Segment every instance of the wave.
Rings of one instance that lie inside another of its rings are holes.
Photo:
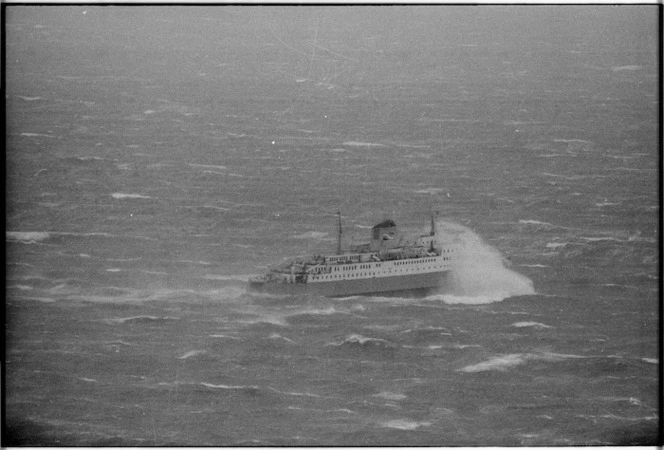
[[[385,145],[377,143],[362,142],[354,141],[348,141],[341,144],[346,146],[361,147],[385,147]]]
[[[538,329],[553,328],[552,326],[547,325],[537,322],[517,322],[513,324],[510,326],[517,328],[521,328],[530,327]]]
[[[269,394],[271,393],[279,395],[320,398],[320,395],[306,392],[284,392],[269,386],[265,387],[254,385],[238,385],[216,384],[205,382],[200,382],[200,385],[210,389],[228,390],[233,391],[238,391],[249,394],[253,396],[260,394]]]
[[[622,242],[628,242],[628,240],[622,240],[617,238],[611,237],[589,237],[579,236],[578,239],[580,239],[591,242],[611,241]]]
[[[321,309],[305,309],[301,310],[289,315],[288,317],[309,316],[329,316],[337,314],[350,314],[345,311],[340,311],[332,306]]]
[[[52,303],[56,302],[56,300],[52,298],[46,297],[38,297],[18,296],[13,296],[13,298],[18,298],[24,300],[29,300],[36,301],[44,303]]]
[[[403,400],[407,398],[407,396],[403,394],[389,392],[385,391],[378,394],[375,394],[374,397],[377,397],[389,400],[395,400],[393,401]]]
[[[56,136],[47,134],[37,133],[24,132],[20,134],[20,136],[27,137],[41,137],[56,138]]]
[[[120,340],[113,340],[115,341],[111,341],[105,342],[106,347],[107,346],[115,346],[120,347],[118,346],[134,347],[138,345],[138,344],[131,343]]]
[[[295,343],[294,341],[288,338],[282,336],[276,333],[272,333],[269,337],[269,339],[278,340],[283,340],[290,343]]]
[[[256,274],[249,274],[241,275],[243,274],[235,275],[222,275],[209,274],[199,277],[206,280],[215,281],[233,281],[248,282],[249,279],[258,275]]]
[[[118,235],[101,232],[89,232],[85,233],[75,232],[49,231],[33,231],[29,232],[9,231],[6,234],[6,239],[26,243],[34,243],[51,238],[55,236],[92,237],[119,238],[139,239],[141,240],[160,241],[158,239],[145,236],[127,235]],[[109,261],[130,261],[128,260],[115,260],[109,259]],[[81,255],[85,258],[84,254]]]
[[[428,326],[423,328],[407,329],[400,332],[402,333],[434,333],[437,335],[450,335],[450,329],[443,327],[432,326]]]
[[[225,170],[227,166],[219,165],[209,165],[199,164],[189,163],[187,164],[191,167],[209,169]]]
[[[326,346],[330,346],[342,349],[346,349],[368,351],[370,352],[374,350],[380,351],[389,350],[393,350],[397,348],[397,345],[384,339],[366,337],[359,334],[351,334],[340,342],[336,343],[326,344]]]
[[[357,295],[350,295],[352,296],[342,297],[335,297],[334,300],[339,301],[344,301],[361,300],[365,298],[365,296]]]
[[[390,428],[402,430],[414,430],[423,426],[429,426],[433,423],[429,422],[418,422],[410,420],[402,419],[395,419],[397,420],[392,420],[382,423],[381,426],[386,428]]]
[[[182,360],[190,358],[194,356],[205,354],[207,352],[204,350],[192,350],[185,353],[181,356],[177,358]]]
[[[369,343],[380,343],[389,344],[389,342],[383,339],[375,338],[370,338],[357,334],[351,334],[341,343],[358,343],[362,345]]]
[[[634,71],[641,70],[643,67],[639,65],[628,65],[624,66],[619,66],[611,67],[611,70],[615,72],[624,71]]]
[[[38,96],[34,97],[22,96],[19,95],[15,96],[25,101],[30,102],[40,100],[45,100],[47,99]]]
[[[547,352],[543,353],[521,353],[501,355],[493,357],[486,361],[464,367],[457,371],[468,373],[474,373],[490,371],[498,371],[503,372],[532,360],[541,361],[554,362],[572,358],[587,358],[583,356]]]
[[[529,278],[507,268],[503,257],[496,249],[486,243],[476,234],[471,230],[459,224],[438,220],[437,225],[438,230],[455,236],[459,249],[454,269],[450,277],[450,285],[445,293],[433,298],[451,304],[481,304],[499,301],[512,296],[535,294],[533,283]]]
[[[152,197],[139,194],[114,193],[110,195],[115,199],[152,199]]]
[[[283,392],[271,387],[268,387],[269,390],[277,393],[283,395],[306,397],[320,398],[323,396],[316,394],[304,392]]]
[[[225,385],[221,384],[219,385],[204,382],[200,382],[201,385],[210,388],[214,389],[235,390],[245,390],[256,391],[260,389],[258,386],[252,385]]]
[[[511,354],[507,355],[499,356],[491,358],[487,361],[467,366],[458,371],[469,373],[473,373],[496,370],[497,371],[505,371],[509,368],[525,363],[526,358],[521,354]]]
[[[358,413],[349,409],[345,408],[338,408],[336,409],[328,410],[324,410],[325,413],[335,413],[340,412],[348,414],[358,414]]]
[[[435,194],[439,194],[445,192],[445,189],[441,188],[429,188],[425,189],[414,191],[414,193],[419,194],[428,194],[432,195]]]
[[[32,286],[24,285],[10,285],[12,286],[7,286],[7,289],[15,289],[23,291],[29,290],[33,290],[34,289]]]
[[[247,325],[255,325],[259,326],[263,325],[272,326],[287,327],[290,325],[282,317],[276,316],[264,316],[251,319],[238,320],[237,323]]]
[[[169,321],[176,321],[180,320],[180,318],[168,316],[152,316],[142,315],[140,316],[134,316],[121,318],[103,319],[102,322],[109,324],[117,324],[136,323],[140,324],[155,323],[161,323]]]
[[[30,232],[10,231],[6,231],[6,239],[13,241],[17,241],[28,244],[36,243],[48,239],[52,234],[48,232]]]
[[[544,172],[541,172],[541,175],[552,177],[560,178],[571,181],[575,181],[580,180],[586,178],[585,176],[569,176],[563,175]]]
[[[642,407],[650,409],[654,409],[653,407],[634,397],[600,397],[599,399],[604,401],[622,403],[627,403],[630,405]]]
[[[556,226],[550,223],[534,220],[525,220],[521,219],[523,220],[519,220],[518,223],[523,224],[542,225],[554,227]]]

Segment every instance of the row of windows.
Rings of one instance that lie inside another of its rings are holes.
[[[371,275],[375,276],[375,273],[357,273],[355,274],[350,274],[346,276],[342,275],[332,275],[318,276],[314,276],[313,279],[341,279],[353,277],[366,277],[367,275]]]
[[[371,264],[361,264],[359,265],[344,266],[338,267],[333,267],[331,271],[351,271],[360,270],[371,269]],[[425,258],[421,259],[416,259],[405,261],[397,261],[393,264],[398,265],[404,265],[419,264],[435,262],[435,258]],[[452,257],[443,257],[442,260],[450,260]],[[380,269],[381,265],[380,264],[376,264],[375,267]]]
[[[340,268],[344,271],[355,270],[360,270],[369,269],[371,268],[370,265],[366,264],[361,264],[357,266],[347,266]],[[335,268],[335,270],[338,270],[338,268]],[[381,266],[376,266],[379,267]]]
[[[346,271],[363,270],[370,269],[372,268],[370,264],[362,264],[358,265],[354,265],[337,267],[333,267],[331,271]],[[380,264],[376,264],[374,268],[380,268],[381,266]]]
[[[344,275],[331,275],[317,276],[313,276],[313,279],[342,279],[355,277],[359,277],[376,276],[376,272],[362,272],[364,273],[359,273]],[[400,269],[395,271],[390,270],[385,273],[391,274],[394,273],[401,273],[410,271],[415,269]],[[440,265],[438,266],[429,266],[424,269],[434,269],[438,268],[439,269],[448,267],[445,265]]]
[[[432,258],[426,258],[424,259],[415,260],[403,261],[397,262],[396,265],[410,264],[414,264],[430,262],[434,262],[435,260]]]
[[[434,259],[419,259],[417,260],[399,261],[395,262],[395,265],[403,265],[420,264],[430,262],[434,262]],[[452,258],[448,257],[444,257],[441,259],[445,260],[449,260]]]

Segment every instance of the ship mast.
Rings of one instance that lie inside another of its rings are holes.
[[[342,254],[341,245],[342,228],[341,221],[341,215],[340,211],[337,212],[338,218],[338,235],[337,250],[337,254]]]
[[[436,227],[435,216],[433,212],[432,211],[431,218],[431,227],[430,236],[435,236],[436,234]],[[434,239],[430,239],[430,251],[434,252]]]

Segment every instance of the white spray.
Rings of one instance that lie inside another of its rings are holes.
[[[450,279],[451,283],[444,293],[434,295],[430,298],[440,299],[447,303],[481,304],[499,301],[511,296],[535,294],[532,281],[526,277],[511,270],[505,266],[503,257],[496,249],[487,244],[476,234],[471,230],[461,225],[440,220],[436,221],[437,232],[443,240],[452,239],[458,249],[455,255],[454,269]]]

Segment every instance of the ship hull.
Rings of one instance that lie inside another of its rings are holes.
[[[358,295],[380,294],[385,295],[400,293],[425,293],[429,291],[446,287],[449,283],[450,271],[393,276],[387,276],[349,280],[349,279],[330,281],[299,283],[250,282],[250,287],[253,291],[279,295],[317,295],[331,297],[340,297]]]

